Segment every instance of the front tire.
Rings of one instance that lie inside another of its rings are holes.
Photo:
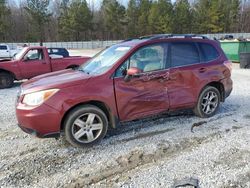
[[[13,86],[14,80],[13,76],[10,74],[5,72],[1,72],[0,75],[0,89],[9,88]]]
[[[108,121],[106,116],[104,112],[98,108],[92,105],[84,105],[76,108],[71,111],[67,116],[65,122],[65,128],[64,126],[65,136],[67,141],[74,146],[81,147],[87,147],[92,146],[100,142],[105,136],[107,132],[108,126]]]
[[[217,88],[211,86],[207,86],[201,93],[198,100],[196,107],[194,108],[194,112],[196,116],[203,118],[208,118],[214,116],[217,111],[219,107],[220,103],[221,96],[220,93]]]

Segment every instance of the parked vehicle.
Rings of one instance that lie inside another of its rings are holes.
[[[64,57],[69,57],[69,53],[67,49],[63,48],[48,48],[48,51],[49,55],[58,55]]]
[[[23,131],[41,138],[58,137],[64,132],[66,138],[72,145],[81,147],[94,145],[106,135],[108,128],[116,128],[119,123],[157,114],[167,111],[172,111],[180,109],[193,109],[196,115],[203,118],[207,118],[214,115],[222,102],[229,96],[232,90],[231,65],[217,41],[211,40],[194,35],[153,35],[123,42],[104,50],[77,70],[66,70],[36,77],[23,84],[17,100],[16,113],[19,125]]]
[[[14,80],[29,79],[38,75],[70,68],[74,68],[78,67],[91,58],[89,57],[80,57],[74,56],[76,57],[58,58],[54,58],[49,56],[48,51],[46,47],[25,47],[17,54],[16,54],[12,60],[4,60],[0,61],[0,89],[12,87]]]
[[[17,52],[17,50],[11,50],[9,46],[4,44],[0,44],[0,59],[9,59],[13,57]]]

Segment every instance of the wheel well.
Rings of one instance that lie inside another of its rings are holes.
[[[15,74],[11,72],[4,69],[0,69],[0,74],[2,72],[12,75],[15,80],[16,78]]]
[[[212,82],[210,83],[205,86],[210,86],[214,87],[218,89],[221,95],[221,101],[224,102],[225,100],[225,90],[223,84],[219,82]]]
[[[111,113],[109,108],[105,103],[98,101],[88,101],[90,102],[86,102],[78,104],[72,107],[65,113],[61,122],[61,130],[65,129],[64,128],[64,123],[68,114],[74,109],[79,106],[86,105],[92,105],[97,107],[101,109],[105,114],[111,127],[114,128],[115,128],[115,124],[113,122],[113,117],[112,113]]]

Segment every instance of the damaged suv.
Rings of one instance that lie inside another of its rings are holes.
[[[41,138],[58,137],[63,133],[68,141],[75,146],[85,147],[95,144],[104,138],[109,128],[114,129],[121,122],[142,118],[168,111],[172,111],[180,109],[192,109],[197,116],[204,118],[212,117],[219,108],[220,103],[225,101],[232,91],[231,69],[232,65],[225,55],[217,41],[211,40],[203,36],[191,35],[155,35],[128,40],[107,48],[76,70],[65,70],[38,76],[24,83],[18,96],[16,108],[16,113],[19,125],[23,131]]]

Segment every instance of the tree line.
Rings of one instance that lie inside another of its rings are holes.
[[[246,0],[177,0],[173,3],[169,0],[129,0],[127,6],[122,5],[118,0],[104,0],[97,5],[90,0],[59,0],[55,1],[51,0],[0,0],[0,42],[15,42],[62,41],[104,40],[116,40],[160,33],[175,33],[179,34],[188,33],[221,33],[244,32],[250,32],[250,2]]]

